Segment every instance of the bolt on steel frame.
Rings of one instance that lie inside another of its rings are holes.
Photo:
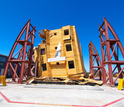
[[[33,27],[30,23],[30,19],[25,25],[19,34],[10,52],[5,68],[4,75],[6,76],[8,72],[8,69],[10,69],[12,77],[12,80],[15,81],[16,81],[16,78],[18,83],[22,83],[23,81],[23,77],[26,76],[30,76],[31,74],[31,68],[32,60],[33,48],[35,33],[36,29],[35,31],[35,27]],[[17,71],[19,67],[20,69],[20,75],[17,74]],[[21,38],[24,36],[24,39]]]
[[[118,37],[114,30],[107,20],[104,17],[104,23],[103,21],[102,25],[99,25],[100,37],[101,47],[102,63],[102,70],[103,80],[103,84],[107,84],[107,82],[108,82],[110,86],[115,85],[116,80],[119,78],[123,78],[123,75],[122,75],[124,67],[124,49],[121,43],[121,42]],[[114,80],[113,75],[113,74],[116,69],[118,70],[118,75]],[[119,53],[120,51],[123,59],[121,60],[119,60]],[[110,33],[111,33],[114,38],[115,39],[110,39],[109,36]],[[110,30],[110,32],[108,31]]]
[[[102,72],[102,64],[98,53],[93,43],[91,42],[93,41],[90,41],[89,46],[89,56],[90,70],[90,74],[91,74],[93,79],[95,79],[98,75],[99,77],[100,81],[102,77],[101,78]],[[97,69],[96,71],[94,70]]]

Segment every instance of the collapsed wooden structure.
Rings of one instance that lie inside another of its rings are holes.
[[[89,78],[80,77],[77,75],[74,75],[74,77],[63,79],[65,78],[57,78],[43,77],[35,78],[37,77],[28,77],[26,82],[24,83],[27,84],[31,84],[32,82],[35,83],[50,84],[62,84],[77,85],[95,85],[99,86],[103,84],[101,81],[97,81]],[[77,76],[78,78],[75,77]]]
[[[39,34],[39,35],[42,39],[42,43],[37,46],[39,47],[35,47],[35,61],[37,62],[38,66],[38,77],[42,76],[43,77],[48,77],[65,78],[73,78],[75,74],[76,75],[79,75],[75,77],[78,78],[79,78],[85,75],[86,73],[84,66],[82,52],[81,47],[81,43],[80,45],[79,40],[76,31],[75,26],[65,26],[60,29],[52,30],[45,29],[40,31]]]
[[[42,38],[42,42],[38,46],[33,49],[35,30],[36,32],[35,27],[33,27],[30,23],[30,19],[23,28],[19,35],[18,36],[10,52],[5,68],[4,75],[6,76],[8,72],[8,69],[10,69],[13,81],[17,80],[18,84],[23,82],[23,78],[26,77],[29,79],[27,82],[28,83],[35,80],[36,81],[41,80],[42,82],[44,81],[48,82],[49,81],[57,81],[61,82],[68,83],[78,82],[78,84],[93,83],[102,84],[91,79],[85,78],[86,74],[85,67],[84,67],[82,51],[76,31],[75,26],[65,26],[60,29],[52,30],[45,29],[40,31],[38,35]],[[119,78],[123,78],[124,62],[124,49],[117,35],[112,27],[106,19],[104,17],[104,22],[99,27],[100,35],[101,49],[102,57],[102,61],[101,61],[98,53],[95,47],[92,42],[90,42],[89,47],[90,70],[90,78],[96,79],[98,75],[100,77],[99,78],[103,80],[103,84],[109,83],[110,86],[114,85],[117,79]],[[118,74],[116,78],[113,78],[113,74],[117,68]],[[115,39],[110,39],[109,34],[111,33],[114,38]],[[123,58],[120,60],[119,52],[120,52]],[[18,68],[20,69],[20,74],[16,73]],[[94,68],[98,68],[97,69],[94,73]],[[24,34],[24,38],[22,40],[22,38]],[[34,76],[31,79],[30,76]],[[115,66],[113,70],[113,68],[114,64]],[[96,63],[97,65],[94,64]],[[37,76],[38,78],[35,77]]]

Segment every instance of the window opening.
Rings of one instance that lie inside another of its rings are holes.
[[[1,56],[0,57],[0,61],[5,62],[6,62],[6,58]]]
[[[72,51],[71,44],[67,45],[66,46],[66,51]]]
[[[75,68],[74,67],[74,61],[68,61],[69,69]]]
[[[42,71],[46,71],[47,70],[46,65],[47,64],[42,64]]]
[[[65,30],[64,31],[64,35],[69,35],[69,30],[67,29]]]
[[[44,55],[45,53],[45,49],[41,49],[41,55]]]

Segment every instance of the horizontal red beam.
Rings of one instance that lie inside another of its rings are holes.
[[[15,41],[22,45],[24,45],[25,42],[27,42],[27,45],[34,45],[30,42],[25,40],[18,40],[20,41]]]
[[[92,66],[92,68],[103,68],[100,66]]]
[[[8,62],[15,63],[22,63],[20,62],[30,63],[30,61],[26,60],[13,59],[14,60],[8,60]]]
[[[113,64],[117,64],[124,65],[124,61],[105,61],[104,64],[110,63]]]

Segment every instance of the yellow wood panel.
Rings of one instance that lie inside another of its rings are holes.
[[[49,63],[46,63],[47,70],[49,78],[51,75],[51,69]]]
[[[73,51],[66,51],[66,56],[73,56],[73,54],[74,56]]]
[[[57,50],[50,50],[50,55],[53,54],[55,54]],[[62,50],[61,52],[63,52]]]
[[[75,39],[76,43],[75,44],[77,45],[75,45],[77,49],[76,53],[77,51],[76,55],[78,55],[77,60],[78,58],[78,62],[80,62],[78,66],[79,66],[80,71],[78,72],[85,72],[85,68],[84,67],[82,53],[81,46],[80,46],[78,37],[76,33],[75,27],[73,25],[74,36],[75,34]]]
[[[58,65],[51,65],[51,69],[65,69],[65,64],[60,64]]]
[[[61,30],[61,37],[62,43],[61,52],[61,56],[65,56],[65,47],[63,39],[63,27]]]
[[[76,72],[76,73],[80,73],[80,70],[79,65],[80,61],[78,59],[79,56],[77,56],[78,51],[77,53],[78,49],[76,38],[76,35],[73,29],[73,27],[70,27],[70,29],[72,40],[72,48],[74,55],[74,64]]]
[[[50,54],[55,54],[56,52],[56,50],[50,50]]]
[[[50,54],[50,58],[54,58],[56,52],[54,52]],[[61,57],[63,57],[62,54]]]
[[[54,38],[54,41],[53,39],[51,43],[50,41],[50,46],[57,45],[58,47],[59,41],[62,45],[62,41],[57,39],[56,41]]]
[[[52,77],[57,76],[67,76],[65,67],[65,63],[63,64],[55,65],[51,65],[52,75]]]
[[[41,63],[38,63],[38,77],[40,77],[42,72],[41,69]]]
[[[46,57],[42,57],[42,55],[40,61],[42,63],[47,63],[47,61]]]
[[[55,51],[58,50],[54,48],[59,46],[57,45],[54,46],[51,46],[50,49],[50,53],[53,49]],[[61,48],[62,48],[62,47],[61,46]]]
[[[57,76],[54,75],[53,77],[66,79],[69,77],[66,76],[59,76],[61,75]]]
[[[59,38],[53,37],[55,38],[50,39],[50,44],[53,44],[61,42],[61,35]]]
[[[56,29],[54,30],[50,30],[49,34],[52,33],[60,33],[61,31],[61,29]]]
[[[56,63],[59,62],[59,64],[65,64],[65,61],[56,61],[52,62],[48,62],[52,65],[53,64],[55,64],[57,67]]]
[[[63,44],[71,44],[71,40],[67,40],[63,42],[65,43]]]
[[[69,61],[74,60],[74,56],[70,56],[72,57],[66,57],[66,60]]]
[[[61,33],[61,29],[59,30],[55,30],[49,33],[53,33],[57,32],[57,35],[52,35],[54,36],[50,38],[50,58],[53,58],[55,55],[57,49],[55,49],[56,46],[57,48],[60,41],[61,45],[61,49],[63,50],[62,41],[61,37],[62,39]],[[63,53],[63,51],[60,52]],[[61,56],[63,55],[62,53]]]
[[[42,71],[42,76],[48,77],[48,71]]]
[[[63,68],[58,69],[60,68],[56,69],[52,69],[52,71],[59,72],[57,71],[62,72],[64,72],[62,71],[66,72],[66,69],[65,68],[61,69]]]
[[[44,44],[41,44],[40,47],[41,49],[46,47],[46,46],[45,42]]]
[[[69,40],[70,39],[70,35],[64,35],[63,38],[63,40]]]
[[[59,41],[61,37],[61,32],[55,34],[58,34],[56,35],[50,35],[50,41],[53,42],[53,41],[58,39]]]
[[[70,25],[62,27],[64,29],[62,30],[70,29]]]
[[[43,59],[41,60],[46,60],[46,55],[41,55],[39,56]]]
[[[50,58],[54,58],[55,54],[51,54],[50,57]]]
[[[79,64],[78,61],[75,61],[75,68],[77,73],[81,73],[80,70]]]
[[[67,76],[66,71],[67,70],[63,71],[53,71],[52,69],[52,77],[57,76]]]
[[[35,57],[34,62],[38,62],[39,57],[38,56],[38,48],[36,46],[34,49],[34,53]]]
[[[68,73],[69,75],[73,74],[77,74],[75,68],[71,69],[68,69]]]
[[[41,62],[42,64],[47,63],[47,61],[43,61]]]

